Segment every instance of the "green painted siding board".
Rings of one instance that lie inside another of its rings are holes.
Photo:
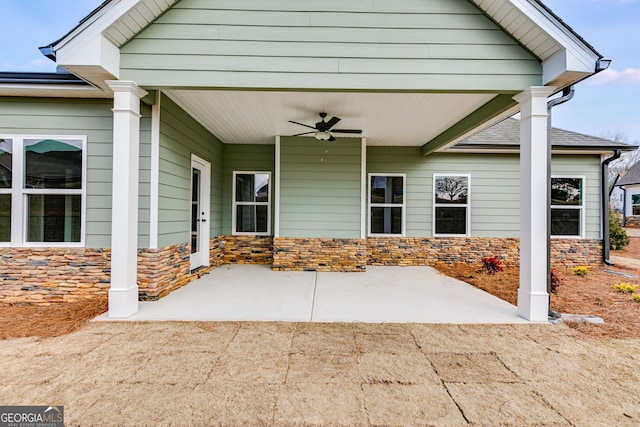
[[[0,103],[0,133],[9,134],[32,134],[45,136],[60,135],[75,135],[87,137],[87,182],[86,215],[86,234],[85,243],[87,247],[107,248],[111,246],[111,232],[112,130],[112,101],[108,100],[31,99],[25,98],[1,98]]]
[[[281,213],[280,236],[286,237],[345,238],[360,238],[360,219],[361,143],[360,139],[341,139],[332,143],[322,143],[305,138],[283,137],[281,141],[281,196],[280,205]]]
[[[224,234],[232,234],[233,197],[232,192],[233,171],[256,172],[271,172],[271,230],[273,230],[274,189],[275,169],[275,145],[267,145],[238,144],[240,145],[224,145],[223,150],[223,196],[222,213]]]
[[[134,80],[143,86],[203,87],[310,88],[351,89],[494,90],[518,92],[541,81],[540,63],[467,0],[370,2],[359,0],[338,1],[335,8],[301,1],[277,2],[182,0],[121,48],[121,78]]]
[[[189,242],[190,238],[191,186],[191,157],[192,153],[211,163],[211,194],[210,216],[211,237],[222,234],[222,219],[220,214],[222,199],[222,191],[220,162],[222,157],[222,143],[185,112],[167,96],[161,96],[160,154],[159,162],[158,237],[159,247]]]
[[[519,174],[519,159],[518,155],[460,154],[434,154],[420,159],[419,151],[412,147],[368,147],[367,151],[368,173],[407,173],[407,235],[414,237],[432,236],[432,208],[433,174],[461,173],[471,175],[471,236],[476,237],[519,237],[519,203],[520,199]],[[586,217],[585,222],[587,238],[600,238],[599,224],[600,212],[598,193],[600,183],[599,172],[600,158],[596,155],[574,155],[572,156],[554,156],[553,173],[559,175],[575,175],[586,176]]]

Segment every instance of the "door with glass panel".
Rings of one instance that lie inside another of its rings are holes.
[[[190,265],[192,270],[193,269],[209,265],[210,216],[210,163],[192,154],[191,171],[191,225],[190,229],[191,237],[190,241],[191,245]]]

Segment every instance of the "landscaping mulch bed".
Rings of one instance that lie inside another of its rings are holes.
[[[564,283],[559,288],[557,294],[551,294],[551,308],[561,313],[594,315],[604,319],[605,325],[572,322],[568,325],[590,336],[620,338],[640,338],[640,303],[631,301],[631,294],[615,291],[611,286],[624,282],[637,286],[640,293],[640,280],[607,273],[603,270],[616,271],[635,274],[640,277],[640,271],[615,267],[588,267],[588,275],[578,276],[570,268],[556,269]],[[505,266],[504,271],[491,275],[486,273],[481,264],[476,265],[464,264],[442,265],[435,266],[440,272],[471,284],[512,304],[517,305],[517,290],[519,286],[519,269],[515,267]]]
[[[66,303],[53,303],[49,305],[0,305],[0,340],[11,338],[33,337],[31,336],[46,338],[68,334],[82,327],[90,320],[107,311],[107,297],[102,297]]]

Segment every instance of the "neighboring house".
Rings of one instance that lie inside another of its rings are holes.
[[[640,163],[636,163],[622,176],[618,180],[615,185],[615,189],[612,193],[612,200],[615,196],[620,202],[620,212],[622,212],[624,217],[624,225],[627,227],[636,228],[640,227]]]
[[[0,73],[0,135],[3,178],[0,185],[0,298],[4,301],[43,302],[74,299],[108,290],[110,317],[127,317],[137,311],[139,299],[157,299],[222,263],[265,263],[277,270],[363,271],[367,265],[426,265],[438,262],[477,261],[483,255],[494,255],[521,266],[518,313],[533,322],[547,320],[548,295],[546,291],[547,99],[605,68],[600,54],[537,0],[492,0],[296,1],[260,2],[253,0],[108,0],[66,35],[40,50],[70,74]],[[608,156],[618,145],[589,146],[583,140],[559,142],[554,148],[553,172],[552,250],[557,263],[599,263],[602,248],[599,197],[601,155]],[[519,136],[504,143],[475,144],[473,135],[520,111]]]

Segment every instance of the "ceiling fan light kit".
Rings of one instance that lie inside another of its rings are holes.
[[[330,140],[332,136],[331,133],[330,133],[326,131],[319,131],[314,134],[315,139],[322,141]]]
[[[363,130],[347,129],[332,129],[341,119],[337,117],[333,117],[327,122],[324,121],[327,116],[326,112],[319,113],[321,121],[312,126],[293,121],[288,121],[314,130],[312,131],[304,132],[291,136],[299,136],[303,135],[314,134],[314,138],[321,141],[334,141],[335,139],[332,133],[340,133],[361,134]]]

